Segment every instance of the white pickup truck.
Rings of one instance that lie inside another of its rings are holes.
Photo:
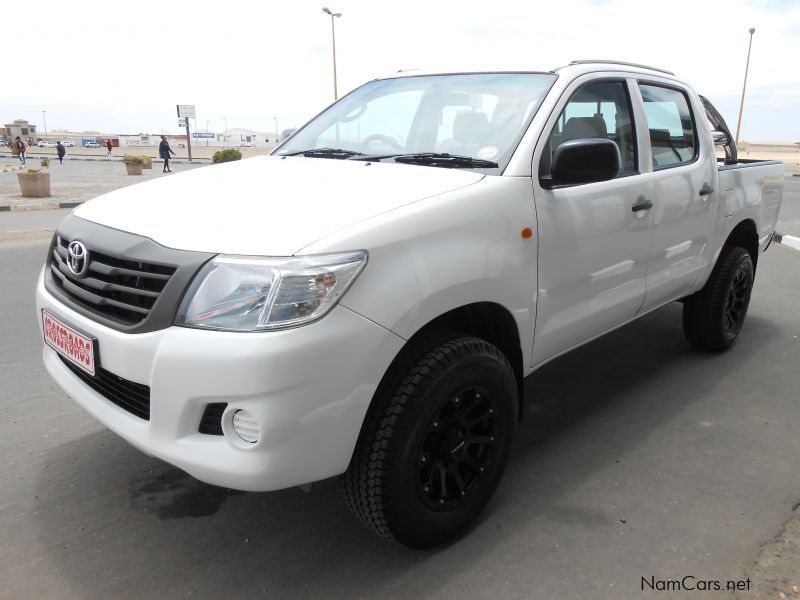
[[[709,103],[667,71],[611,61],[579,61],[543,72],[402,73],[368,82],[324,110],[269,155],[208,167],[113,191],[78,207],[59,225],[35,292],[46,368],[57,383],[87,411],[133,445],[211,484],[252,491],[274,490],[340,476],[343,496],[355,515],[382,535],[416,548],[443,543],[468,527],[485,507],[502,477],[515,424],[523,415],[523,379],[548,361],[675,300],[683,302],[683,328],[691,345],[711,352],[727,349],[741,334],[759,257],[771,242],[782,198],[783,164],[737,160],[726,124]],[[726,158],[716,158],[715,142],[726,149]]]

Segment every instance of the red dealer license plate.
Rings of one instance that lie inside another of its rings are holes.
[[[95,344],[94,340],[80,333],[42,309],[43,332],[45,343],[66,359],[91,375],[95,376]]]

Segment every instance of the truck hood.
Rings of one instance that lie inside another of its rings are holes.
[[[239,161],[205,167],[156,179],[116,190],[85,203],[74,210],[75,216],[106,226],[147,237],[169,248],[229,254],[288,256],[331,233],[374,216],[423,199],[475,183],[484,177],[481,173],[433,167],[296,157],[261,156]]]

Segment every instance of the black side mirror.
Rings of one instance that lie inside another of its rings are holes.
[[[551,170],[551,177],[549,181],[542,181],[550,187],[581,184],[604,181],[615,178],[620,170],[621,161],[619,148],[614,141],[603,138],[585,138],[566,141],[559,145],[555,153]]]

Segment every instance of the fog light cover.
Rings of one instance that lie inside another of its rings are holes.
[[[232,420],[233,431],[244,441],[248,443],[253,444],[257,442],[259,438],[260,432],[258,423],[255,417],[250,413],[244,410],[235,410]]]

